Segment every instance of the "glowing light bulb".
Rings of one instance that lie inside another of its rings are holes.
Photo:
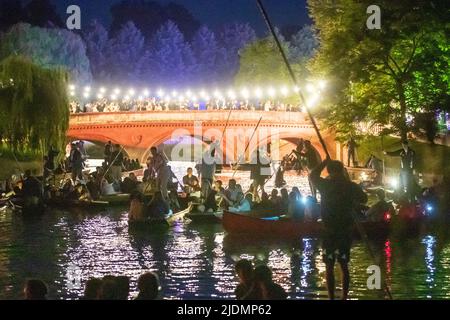
[[[120,94],[121,90],[118,88],[117,87],[114,91],[114,93],[116,96]]]
[[[247,88],[243,88],[241,91],[241,95],[246,99],[248,99],[250,94],[248,89]]]
[[[99,90],[101,94],[104,94],[106,92],[106,88],[102,87],[99,89]]]
[[[69,90],[74,91],[76,88],[76,86],[72,84],[70,85],[69,86]]]
[[[257,98],[261,98],[262,96],[262,92],[261,88],[256,88],[255,93],[255,94]]]
[[[148,97],[150,93],[148,89],[146,89],[143,91],[143,95],[146,97]]]
[[[159,97],[163,97],[164,93],[165,92],[161,89],[159,89],[157,93],[157,94]]]

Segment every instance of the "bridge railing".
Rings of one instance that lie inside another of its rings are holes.
[[[70,119],[70,124],[73,125],[124,123],[122,122],[167,122],[209,122],[213,121],[222,122],[226,122],[229,114],[229,110],[187,110],[185,111],[160,111],[116,112],[106,113],[108,112],[84,113],[71,114]],[[235,110],[231,112],[230,121],[235,122],[257,122],[262,116],[262,123],[283,124],[297,124],[310,125],[305,113],[301,112],[253,111]]]

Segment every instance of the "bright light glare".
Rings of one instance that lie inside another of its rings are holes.
[[[307,198],[306,197],[302,197],[301,200],[303,204],[306,204],[307,202]]]
[[[143,93],[145,97],[148,97],[150,93],[148,89],[145,89]]]
[[[274,89],[270,87],[268,90],[268,93],[269,97],[274,97],[276,93]]]
[[[315,89],[314,85],[311,84],[307,84],[306,86],[306,90],[311,93],[313,93]]]
[[[161,97],[164,95],[164,91],[161,89],[159,89],[157,93],[158,96]]]
[[[99,91],[100,91],[101,95],[102,94],[106,92],[106,89],[103,87],[101,87]]]
[[[241,95],[246,99],[248,99],[250,94],[249,95],[249,90],[247,88],[243,88],[241,91]]]
[[[91,87],[89,86],[87,86],[83,89],[87,92],[90,92],[91,91]]]
[[[69,84],[69,90],[74,91],[76,89],[75,85],[71,84],[70,86]]]
[[[281,92],[283,96],[287,96],[289,91],[288,91],[287,87],[282,87],[281,90]]]
[[[191,90],[187,90],[186,95],[188,98],[191,98],[193,94],[192,94]]]
[[[128,92],[130,96],[134,96],[135,92],[135,90],[131,88]]]
[[[391,186],[395,189],[397,189],[399,185],[399,181],[398,178],[392,177],[389,182]]]
[[[326,81],[324,80],[319,80],[318,83],[319,88],[323,90],[324,88],[325,90],[326,85]]]
[[[83,94],[84,98],[89,98],[90,94],[87,92],[86,92]]]
[[[119,88],[117,88],[114,90],[114,94],[116,95],[119,95],[121,91]]]

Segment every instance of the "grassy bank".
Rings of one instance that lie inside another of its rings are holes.
[[[13,174],[17,175],[21,173],[25,170],[29,169],[36,174],[42,174],[42,157],[40,154],[29,151],[21,152],[13,152],[8,148],[4,146],[0,146],[0,180],[4,180],[11,177]]]
[[[416,153],[417,171],[428,177],[447,175],[450,175],[450,147],[439,145],[433,145],[416,141],[410,141],[410,146]],[[358,158],[360,163],[364,164],[372,153],[379,158],[384,159],[387,170],[397,170],[400,166],[400,157],[394,157],[384,156],[382,150],[393,151],[401,148],[401,142],[399,138],[391,137],[383,137],[383,144],[381,138],[382,137],[368,137],[359,143],[358,151]]]

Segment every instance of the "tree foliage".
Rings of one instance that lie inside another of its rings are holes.
[[[0,60],[12,55],[21,55],[26,57],[39,66],[46,68],[65,68],[69,73],[71,81],[84,84],[90,82],[92,78],[89,61],[86,55],[86,47],[81,37],[74,33],[63,29],[53,29],[34,27],[28,24],[21,23],[14,26],[7,32],[0,36]]]
[[[29,59],[19,56],[12,56],[0,61],[0,136],[12,149],[24,151],[28,149],[44,151],[51,146],[60,148],[64,148],[65,136],[69,121],[69,113],[67,91],[67,73],[61,69],[46,69],[33,64]]]
[[[148,77],[153,80],[153,83],[158,83],[167,86],[177,87],[178,86],[186,86],[190,84],[194,78],[194,73],[196,69],[194,56],[191,47],[185,40],[183,35],[174,22],[169,21],[160,28],[152,39],[149,49],[150,59],[150,68]]]
[[[322,117],[342,135],[347,135],[356,130],[354,125],[363,120],[374,123],[391,125],[393,131],[398,132],[404,139],[413,127],[413,118],[419,113],[434,111],[448,107],[449,85],[449,49],[447,36],[449,26],[445,19],[445,13],[449,11],[444,1],[405,0],[391,1],[378,1],[377,5],[381,8],[381,29],[369,30],[366,26],[367,17],[366,10],[373,1],[365,0],[344,0],[329,2],[310,0],[308,4],[320,39],[320,48],[311,66],[314,73],[328,79],[331,86],[325,108],[321,113]]]

